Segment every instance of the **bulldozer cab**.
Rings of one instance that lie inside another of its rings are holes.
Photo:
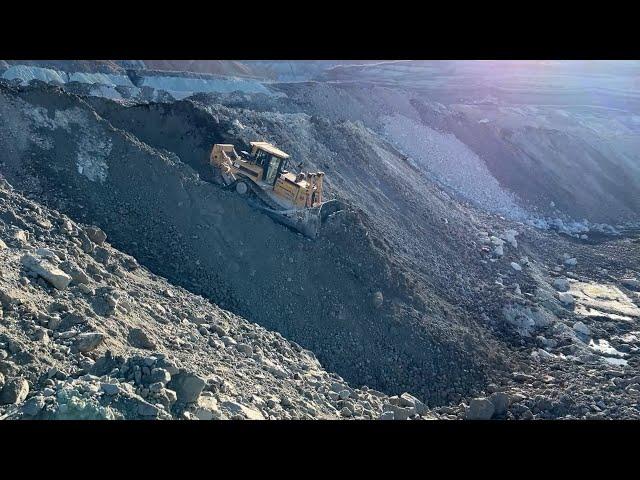
[[[289,155],[267,142],[250,142],[252,149],[251,154],[256,164],[263,168],[263,172],[261,180],[266,183],[273,186],[281,173],[287,170]]]

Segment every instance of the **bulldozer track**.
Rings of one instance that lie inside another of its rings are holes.
[[[336,200],[330,200],[317,207],[300,210],[292,209],[286,209],[270,198],[266,192],[250,178],[243,176],[228,184],[225,188],[231,191],[237,192],[237,187],[240,182],[244,183],[247,187],[246,193],[241,194],[251,206],[266,214],[275,221],[284,225],[311,238],[317,238],[322,224],[332,215],[346,208],[346,206],[343,202]]]
[[[253,180],[245,176],[242,176],[227,186],[227,189],[235,191],[240,182],[244,183],[248,188],[247,193],[244,195],[248,197],[249,201],[257,202],[260,206],[275,210],[286,210],[272,199],[264,192],[260,186],[256,184]]]

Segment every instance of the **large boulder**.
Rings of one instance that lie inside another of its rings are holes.
[[[265,418],[263,414],[258,410],[254,408],[251,408],[233,401],[225,401],[220,404],[224,409],[228,411],[233,415],[240,415],[244,417],[249,420],[264,420]]]
[[[139,328],[135,328],[130,331],[128,336],[128,340],[131,345],[135,347],[149,350],[153,350],[157,348],[157,345],[145,331]]]
[[[495,412],[495,407],[493,403],[489,400],[485,398],[476,398],[471,401],[466,413],[466,420],[488,420],[492,418]]]
[[[22,257],[21,262],[29,271],[41,277],[57,289],[62,290],[66,289],[72,280],[72,277],[67,274],[45,259],[28,254]]]
[[[84,333],[77,336],[75,341],[74,346],[79,352],[86,353],[91,351],[98,347],[105,339],[105,335],[101,333],[95,332],[89,333]]]
[[[562,305],[563,305],[568,308],[570,308],[574,306],[575,305],[575,301],[574,297],[570,293],[564,292],[563,293],[559,293],[558,298]]]
[[[107,237],[106,233],[98,227],[91,226],[93,227],[88,227],[84,229],[87,236],[90,240],[96,244],[101,246],[103,244]]]
[[[171,381],[168,386],[170,389],[175,391],[177,396],[177,401],[184,403],[191,403],[197,401],[206,384],[205,380],[196,375],[188,373],[180,373],[173,376]]]
[[[163,386],[168,384],[171,380],[171,375],[168,370],[161,368],[153,368],[148,376],[143,377],[143,384],[148,384],[161,383]]]
[[[393,412],[394,420],[406,420],[413,415],[417,413],[415,407],[404,407],[390,403],[384,403],[383,406],[383,413],[388,411]]]
[[[517,248],[518,244],[516,238],[515,238],[518,234],[518,232],[514,230],[510,229],[511,230],[506,230],[504,234],[500,237],[509,243],[513,248]]]
[[[553,280],[553,285],[556,290],[560,292],[567,292],[570,288],[568,280],[565,278],[557,278]]]
[[[509,397],[506,393],[502,392],[495,392],[489,397],[489,401],[494,405],[495,410],[493,416],[501,417],[506,414],[509,406]]]
[[[0,404],[6,405],[9,404],[15,404],[20,403],[25,400],[29,392],[29,386],[27,381],[23,378],[14,378],[6,381],[5,385],[0,392]]]
[[[410,394],[405,392],[399,398],[399,405],[403,407],[415,408],[417,414],[422,415],[426,413],[428,409],[426,405],[421,401],[415,397]]]
[[[587,337],[591,334],[590,330],[583,322],[579,321],[578,321],[573,325],[573,329],[575,332]]]

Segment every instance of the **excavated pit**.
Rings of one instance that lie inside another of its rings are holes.
[[[127,108],[109,103],[112,115],[95,111],[87,102],[58,88],[38,86],[17,89],[0,86],[0,171],[17,188],[73,218],[101,226],[114,246],[132,255],[150,270],[256,323],[274,330],[314,352],[325,367],[337,372],[354,385],[367,385],[392,394],[411,391],[433,404],[444,404],[483,386],[504,364],[499,350],[483,329],[434,293],[417,286],[419,280],[398,255],[397,259],[378,227],[379,221],[360,209],[327,224],[320,239],[312,242],[257,212],[233,194],[207,182],[206,158],[213,142],[237,143],[256,133],[269,134],[268,125],[241,128],[207,110],[191,108],[188,103],[136,106],[137,114],[127,116]],[[162,109],[183,108],[191,123],[185,125],[177,115],[162,115]],[[337,179],[336,184],[347,181],[346,177]]]

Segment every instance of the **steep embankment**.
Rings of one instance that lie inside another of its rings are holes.
[[[326,372],[310,352],[274,333],[221,309],[206,300],[171,284],[140,266],[134,258],[111,247],[101,229],[75,223],[65,215],[37,204],[16,193],[4,179],[0,179],[0,412],[0,419],[204,419],[377,418],[384,411],[397,411],[407,415],[426,414],[425,406],[410,397],[391,399],[376,391],[351,389],[340,377]]]
[[[637,124],[630,115],[571,107],[555,108],[526,107],[526,109],[497,106],[460,106],[443,110],[427,101],[415,100],[414,104],[424,124],[453,135],[482,158],[490,172],[501,185],[513,192],[529,207],[547,216],[569,218],[614,224],[625,221],[638,221],[640,209],[640,168],[637,161],[637,148],[640,143]]]
[[[639,124],[640,98],[637,87],[638,63],[617,61],[564,62],[484,61],[405,61],[356,66],[338,66],[326,70],[322,78],[331,81],[334,88],[349,91],[352,97],[386,87],[407,97],[413,107],[399,109],[398,114],[408,117],[402,123],[418,120],[413,130],[429,128],[443,134],[452,135],[479,157],[502,188],[516,195],[524,207],[537,215],[565,221],[588,219],[592,223],[638,222],[640,209]],[[411,143],[421,146],[413,155],[429,166],[430,142],[413,134]],[[455,171],[456,156],[451,156],[448,161],[451,173]],[[474,192],[459,187],[459,194],[472,197]],[[363,104],[378,104],[378,94]],[[393,108],[395,101],[387,104]]]
[[[303,161],[307,170],[321,169],[327,173],[327,196],[337,196],[364,211],[377,233],[371,237],[385,249],[388,261],[401,262],[414,278],[411,289],[422,289],[419,296],[430,304],[439,303],[438,298],[448,299],[445,310],[451,312],[458,303],[470,307],[483,299],[471,293],[481,279],[493,282],[485,267],[479,262],[475,234],[479,229],[485,230],[487,219],[480,212],[469,209],[454,200],[434,184],[421,170],[359,121],[337,120],[297,112],[300,106],[296,101],[282,99],[279,107],[287,113],[272,112],[273,100],[260,95],[252,97],[255,103],[251,104],[246,96],[221,95],[217,96],[200,96],[197,100],[176,102],[169,104],[143,104],[124,107],[95,97],[88,100],[98,112],[115,126],[132,133],[149,145],[175,153],[206,179],[211,174],[207,164],[211,146],[216,142],[233,143],[242,147],[255,138],[270,139],[290,153],[295,162]]]
[[[323,239],[312,243],[256,212],[232,194],[200,180],[193,170],[173,153],[152,148],[124,130],[113,127],[83,101],[58,89],[41,87],[18,89],[2,88],[2,118],[11,120],[2,123],[2,172],[18,187],[72,217],[95,223],[108,233],[114,244],[154,271],[234,312],[277,331],[315,352],[324,365],[357,384],[367,384],[393,393],[408,389],[436,403],[457,397],[485,381],[488,373],[496,373],[501,361],[494,344],[482,334],[482,329],[463,315],[451,315],[451,306],[416,281],[408,267],[395,260],[381,233],[373,233],[377,220],[356,211],[343,223],[330,224]],[[231,128],[232,120],[222,109],[211,113],[206,126],[210,136],[202,145],[215,141],[244,139],[240,127]],[[283,134],[265,123],[264,133]],[[345,151],[363,147],[346,143]],[[305,145],[298,136],[288,141]],[[185,155],[184,162],[192,164],[193,157]],[[188,130],[184,136],[197,135],[197,131]],[[367,156],[354,155],[361,163]]]
[[[404,69],[398,82],[392,74],[385,82],[383,73],[392,67],[386,64],[379,66],[379,77],[341,83],[304,82],[272,84],[271,87],[286,94],[286,98],[271,99],[236,95],[217,95],[213,101],[234,107],[265,111],[302,112],[326,118],[334,122],[359,121],[392,143],[416,165],[421,172],[456,195],[488,211],[504,214],[513,219],[547,220],[564,232],[563,224],[571,230],[573,222],[587,219],[591,224],[629,222],[638,222],[640,173],[637,154],[640,143],[637,96],[634,91],[595,88],[581,94],[579,89],[554,89],[544,84],[531,85],[531,90],[522,90],[523,79],[513,79],[501,89],[494,85],[477,86],[462,73],[422,70],[414,65],[397,63],[394,68]],[[415,83],[412,68],[416,75],[432,75],[421,79],[425,84]],[[584,225],[600,231],[599,225]],[[569,77],[566,82],[575,82],[577,78]],[[545,221],[537,221],[536,225],[545,226]]]

